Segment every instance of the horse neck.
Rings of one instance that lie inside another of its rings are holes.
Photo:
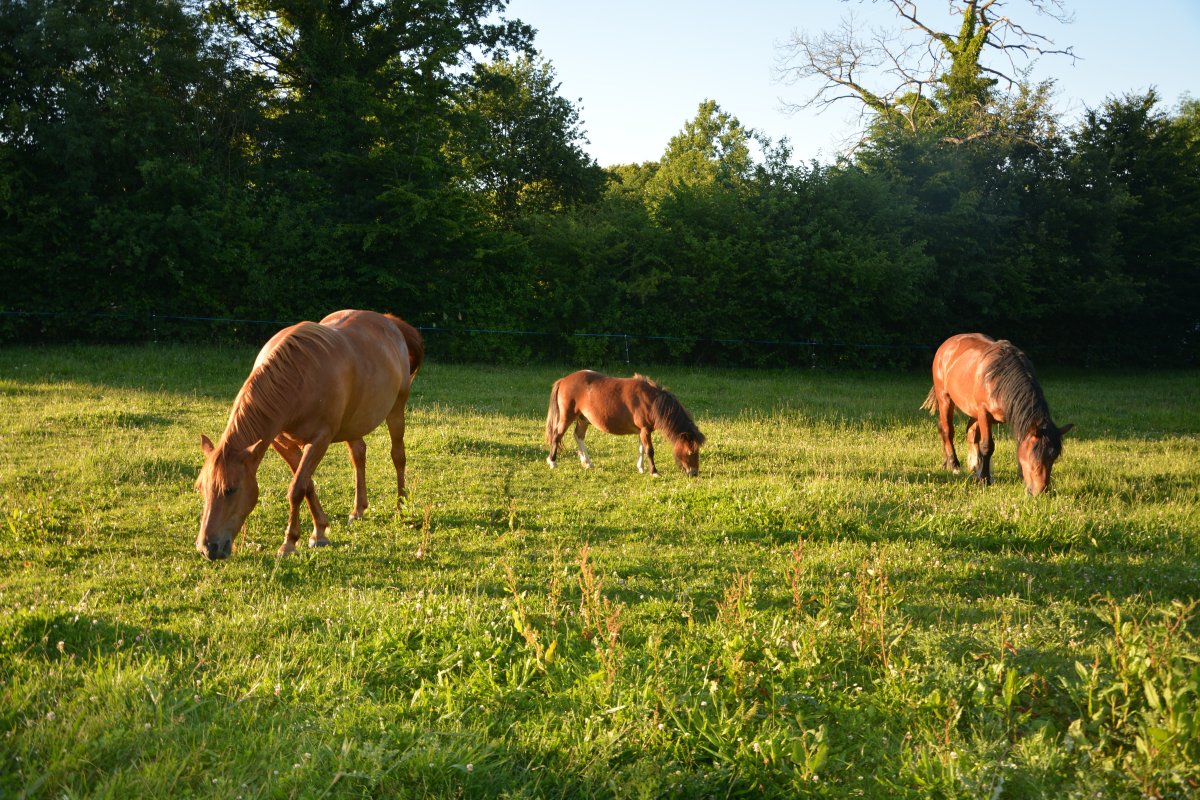
[[[1019,442],[1025,439],[1029,432],[1031,426],[1041,429],[1053,425],[1048,406],[1039,385],[1033,377],[1029,376],[1019,387],[1014,388],[1009,398],[1005,398],[1005,404],[1010,406],[1007,423],[1015,439]]]
[[[674,442],[684,433],[694,433],[695,428],[694,424],[689,424],[689,418],[675,398],[668,392],[654,385],[656,392],[651,406],[654,428],[662,433],[669,441]]]
[[[230,448],[246,449],[260,440],[272,441],[281,433],[283,428],[282,415],[276,405],[260,399],[275,394],[268,391],[264,392],[272,380],[270,371],[256,368],[244,384],[235,401],[220,445]]]

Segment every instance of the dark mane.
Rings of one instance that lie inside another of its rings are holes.
[[[1009,341],[1001,340],[995,343],[991,364],[987,366],[985,376],[1004,411],[1009,430],[1018,442],[1022,441],[1032,429],[1038,429],[1040,436],[1034,456],[1045,461],[1047,456],[1056,457],[1061,448],[1061,435],[1051,419],[1047,403],[1039,384],[1032,364],[1023,352]]]
[[[697,446],[702,446],[706,440],[690,415],[674,395],[653,381],[640,375],[635,375],[635,378],[641,378],[658,391],[652,405],[654,427],[662,432],[672,443],[682,436],[689,436]]]

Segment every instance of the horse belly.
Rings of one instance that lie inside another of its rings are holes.
[[[638,433],[639,429],[630,416],[626,415],[616,415],[608,416],[591,413],[582,414],[587,418],[588,422],[603,432],[615,435],[626,435]]]

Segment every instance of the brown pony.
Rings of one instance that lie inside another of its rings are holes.
[[[280,556],[294,551],[299,537],[299,504],[306,499],[315,525],[309,546],[326,546],[329,521],[318,500],[312,475],[331,443],[346,441],[355,471],[355,504],[350,520],[360,519],[366,507],[364,436],[386,420],[391,438],[391,455],[395,467],[400,503],[405,495],[404,415],[412,378],[423,362],[424,346],[420,332],[397,317],[368,311],[344,310],[328,315],[320,323],[302,322],[276,333],[259,352],[252,370],[233,403],[227,426],[217,445],[201,435],[205,462],[195,486],[205,501],[195,548],[210,560],[230,556],[233,536],[258,502],[257,471],[269,446],[275,449],[294,473],[288,492],[290,512]]]
[[[1062,450],[1062,438],[1073,426],[1056,427],[1030,361],[1014,344],[1004,340],[997,341],[978,332],[951,336],[937,349],[932,366],[933,385],[922,407],[936,415],[945,454],[944,467],[958,473],[960,466],[953,444],[953,416],[956,407],[972,419],[967,428],[968,464],[978,480],[987,484],[992,482],[990,463],[995,446],[992,436],[993,423],[1006,423],[1017,442],[1018,469],[1029,494],[1036,495],[1049,488],[1052,467]]]
[[[624,435],[638,433],[640,438],[637,470],[644,473],[644,459],[648,460],[651,474],[657,477],[651,433],[657,428],[673,442],[675,460],[688,476],[697,476],[699,468],[699,448],[707,441],[689,414],[671,393],[650,379],[636,374],[631,378],[612,378],[590,370],[583,370],[571,374],[555,382],[551,389],[546,427],[546,441],[550,450],[547,462],[554,469],[562,437],[572,422],[578,420],[574,433],[579,458],[585,469],[593,466],[583,440],[589,423],[608,433]]]

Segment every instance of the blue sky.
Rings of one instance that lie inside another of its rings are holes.
[[[899,22],[887,4],[836,0],[739,0],[733,3],[708,0],[511,0],[505,16],[519,18],[536,28],[535,45],[556,70],[562,95],[578,104],[590,145],[587,149],[603,166],[659,159],[669,139],[694,115],[700,102],[709,97],[749,127],[757,128],[775,141],[787,136],[798,160],[830,161],[856,129],[858,108],[848,102],[818,114],[814,109],[789,115],[782,110],[783,101],[803,102],[815,87],[782,85],[772,75],[778,47],[794,29],[814,33],[834,29],[851,10],[861,22],[899,28]],[[1032,30],[1049,36],[1059,46],[1073,46],[1079,60],[1047,55],[1032,65],[1034,79],[1057,79],[1056,107],[1068,120],[1116,95],[1157,87],[1166,108],[1173,108],[1186,92],[1200,98],[1200,0],[1066,0],[1075,22],[1065,25],[1034,15],[1022,0],[1006,3],[1009,13]],[[930,20],[952,26],[946,0],[926,0],[919,4]]]

